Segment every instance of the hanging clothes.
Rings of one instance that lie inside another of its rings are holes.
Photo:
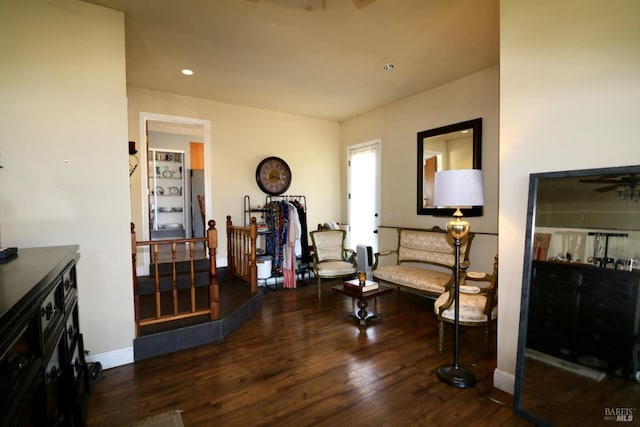
[[[297,260],[300,259],[304,262],[308,262],[309,255],[306,214],[306,199],[302,196],[268,196],[266,206],[266,216],[265,221],[271,231],[266,237],[265,249],[267,253],[273,256],[272,267],[272,275],[283,276],[283,288],[296,288],[297,266]]]
[[[285,245],[283,249],[283,288],[296,288],[296,255],[295,251],[296,247],[296,242],[298,242],[298,246],[300,246],[299,242],[300,228],[297,210],[293,204],[284,201],[283,209],[286,210],[288,219]]]
[[[310,255],[308,237],[308,231],[306,215],[306,208],[299,200],[295,200],[293,203],[297,210],[300,223],[300,240],[301,252],[299,256],[304,264],[310,262]]]

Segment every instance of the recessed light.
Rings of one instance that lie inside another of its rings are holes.
[[[387,63],[382,66],[382,69],[385,71],[390,71],[394,69],[395,67],[395,65],[391,63]]]
[[[186,76],[190,76],[194,74],[194,72],[190,69],[183,69],[182,68],[181,73]]]

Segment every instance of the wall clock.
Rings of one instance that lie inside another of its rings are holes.
[[[271,195],[279,195],[284,193],[289,188],[292,177],[290,169],[287,163],[281,158],[272,156],[264,159],[258,164],[256,171],[256,181],[260,189],[264,192]]]

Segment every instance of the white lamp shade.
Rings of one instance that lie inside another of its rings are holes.
[[[482,171],[478,169],[461,169],[457,170],[448,170],[440,171],[435,173],[434,189],[434,206],[443,207],[484,206],[483,183]]]

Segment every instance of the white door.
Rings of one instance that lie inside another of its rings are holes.
[[[348,202],[349,248],[355,250],[358,244],[371,246],[374,253],[378,248],[377,229],[380,224],[380,139],[347,147],[348,173]]]

